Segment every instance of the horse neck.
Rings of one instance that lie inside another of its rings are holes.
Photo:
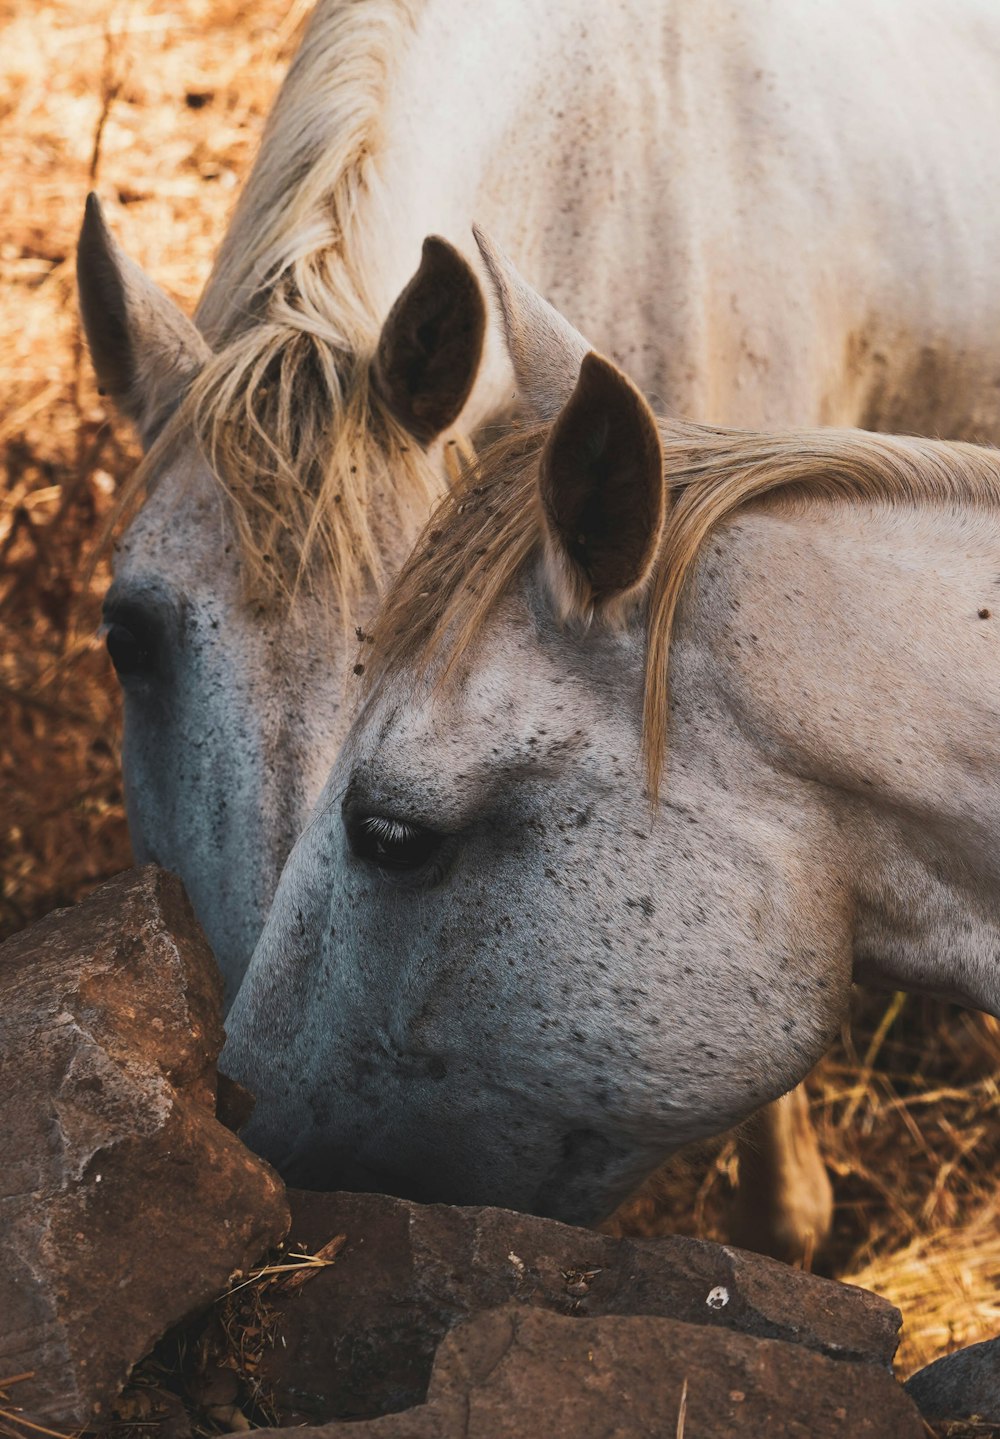
[[[824,866],[838,866],[852,896],[855,976],[859,982],[941,994],[996,1013],[1000,1010],[1000,687],[1000,596],[996,572],[1000,519],[986,510],[812,504],[744,512],[720,532],[701,565],[678,637],[678,660],[697,634],[701,654],[708,641],[713,679],[740,733],[781,789],[822,810],[829,825]]]
[[[495,232],[532,280],[561,303],[608,349],[609,277],[588,286],[577,254],[605,205],[608,174],[641,154],[648,141],[644,99],[651,69],[640,0],[609,7],[601,0],[540,6],[529,0],[479,8],[472,26],[465,0],[367,0],[364,6],[321,0],[275,105],[261,147],[199,307],[197,320],[211,341],[234,332],[260,311],[260,278],[273,270],[276,255],[300,253],[330,230],[327,203],[333,187],[332,157],[346,155],[358,174],[333,244],[346,256],[373,335],[415,267],[426,234],[443,234],[480,265],[470,233],[474,219]],[[498,335],[493,332],[465,421],[470,428],[490,419],[510,401],[510,369]],[[611,95],[602,59],[614,53],[616,89]],[[345,145],[345,134],[353,125],[358,144]],[[289,243],[289,215],[297,229],[296,243]]]

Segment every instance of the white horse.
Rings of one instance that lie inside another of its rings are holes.
[[[1000,454],[972,446],[842,431],[754,433],[659,421],[623,372],[597,354],[494,259],[520,385],[549,420],[499,442],[437,514],[390,593],[366,660],[372,686],[310,825],[293,852],[231,1018],[223,1066],[259,1093],[247,1137],[298,1183],[376,1184],[425,1199],[500,1204],[588,1223],[605,1215],[676,1146],[731,1125],[796,1084],[825,1051],[845,1016],[852,981],[943,995],[1000,1014]]]
[[[515,0],[470,9],[458,0],[321,0],[280,97],[193,324],[116,248],[94,203],[83,228],[79,267],[83,312],[99,378],[149,447],[136,488],[144,502],[120,549],[106,606],[109,647],[125,691],[125,785],[134,852],[181,873],[234,995],[267,912],[281,867],[319,792],[347,725],[343,685],[355,627],[366,628],[382,579],[395,571],[440,492],[456,435],[476,433],[508,413],[513,385],[503,346],[487,338],[481,361],[482,309],[448,246],[433,246],[394,309],[431,228],[464,250],[473,215],[506,234],[520,264],[669,410],[729,424],[854,423],[999,438],[1000,306],[993,259],[1000,250],[1000,16],[991,0],[956,0],[945,29],[931,0],[751,0],[718,8],[704,0],[563,0],[546,6]],[[813,1150],[811,1185],[825,1182]]]

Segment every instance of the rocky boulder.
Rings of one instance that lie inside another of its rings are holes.
[[[221,989],[215,964],[176,878],[152,867],[115,877],[77,907],[53,914],[0,948],[0,1375],[34,1374],[16,1387],[16,1403],[31,1422],[77,1426],[105,1412],[135,1363],[168,1327],[217,1296],[234,1270],[244,1270],[285,1234],[287,1211],[280,1179],[216,1119],[216,1060],[222,1042]]]
[[[757,1255],[693,1239],[627,1240],[502,1210],[419,1205],[383,1196],[292,1192],[292,1239],[315,1253],[335,1235],[346,1236],[335,1263],[280,1304],[280,1341],[264,1357],[261,1380],[271,1386],[286,1422],[368,1418],[423,1402],[440,1344],[458,1325],[486,1311],[511,1304],[580,1323],[589,1334],[590,1321],[626,1317],[637,1321],[627,1333],[640,1335],[645,1318],[674,1321],[671,1344],[692,1343],[701,1356],[728,1354],[729,1337],[780,1342],[760,1352],[798,1355],[811,1374],[814,1355],[849,1374],[878,1369],[887,1380],[901,1322],[898,1310],[870,1292],[809,1275]],[[650,1373],[649,1384],[663,1380],[659,1362]]]
[[[927,1419],[948,1419],[975,1418],[986,1424],[1000,1426],[1000,1336],[956,1351],[927,1366],[912,1377],[904,1387]]]
[[[307,1439],[501,1439],[570,1435],[577,1439],[656,1439],[677,1434],[722,1439],[780,1436],[784,1439],[924,1439],[925,1429],[917,1411],[888,1371],[877,1365],[837,1359],[790,1343],[654,1316],[571,1317],[514,1304],[478,1314],[446,1335],[438,1350],[426,1404],[402,1413],[349,1425],[334,1424],[296,1431]],[[280,1431],[262,1431],[259,1439],[276,1439]]]
[[[383,1196],[292,1193],[292,1242],[333,1262],[284,1260],[215,1304],[234,1271],[245,1272],[286,1232],[288,1213],[281,1183],[218,1119],[223,1102],[234,1125],[246,1096],[220,1093],[215,1064],[222,1040],[217,970],[175,878],[149,868],[117,878],[77,908],[49,918],[0,949],[0,1376],[32,1373],[3,1400],[34,1425],[100,1427],[113,1417],[113,1402],[132,1366],[174,1325],[121,1401],[118,1417],[164,1439],[254,1420],[313,1426],[313,1436],[389,1439],[512,1439],[547,1432],[629,1439],[650,1434],[921,1437],[919,1413],[889,1372],[901,1318],[893,1307],[865,1291],[806,1275],[749,1253],[689,1239],[622,1240],[503,1210],[422,1206]]]

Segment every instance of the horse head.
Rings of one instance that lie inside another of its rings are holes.
[[[386,1188],[425,1200],[508,1205],[579,1222],[601,1218],[677,1145],[726,1127],[790,1088],[822,1055],[845,1014],[851,979],[851,898],[836,862],[844,841],[807,785],[786,777],[733,711],[726,666],[713,653],[737,591],[710,584],[690,595],[673,641],[666,779],[650,794],[649,627],[663,580],[657,569],[672,514],[660,429],[643,397],[617,368],[597,355],[483,243],[497,286],[518,382],[529,409],[548,418],[501,441],[435,517],[390,594],[365,657],[372,684],[311,821],[292,854],[231,1020],[223,1065],[260,1096],[246,1136],[297,1184]]]
[[[356,626],[366,623],[384,567],[391,568],[443,485],[441,443],[463,409],[478,368],[486,314],[478,285],[450,245],[434,238],[425,243],[421,265],[376,334],[360,339],[349,356],[322,336],[304,345],[301,315],[282,325],[275,312],[290,299],[272,286],[266,310],[213,345],[120,248],[91,196],[79,241],[78,270],[82,315],[99,382],[141,439],[146,455],[133,490],[141,504],[114,556],[114,582],[103,605],[107,644],[125,697],[124,777],[131,841],[138,862],[153,860],[181,874],[223,972],[229,1000],[238,988],[288,853],[326,776],[348,722],[344,697]]]

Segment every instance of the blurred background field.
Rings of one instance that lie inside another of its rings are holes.
[[[73,248],[87,190],[98,188],[115,231],[130,253],[189,311],[193,306],[310,3],[306,0],[197,0],[54,3],[0,0],[0,108],[4,161],[0,178],[0,764],[0,937],[79,897],[130,861],[119,774],[120,710],[98,628],[108,569],[96,546],[137,455],[126,429],[112,425],[93,384],[77,322]],[[815,1114],[839,1202],[831,1269],[887,1294],[905,1311],[901,1367],[905,1372],[956,1346],[1000,1333],[1000,1025],[931,1001],[859,995],[853,1025],[810,1082]],[[723,1143],[698,1160],[676,1160],[621,1223],[630,1233],[669,1229],[718,1237],[735,1175],[732,1147]]]

